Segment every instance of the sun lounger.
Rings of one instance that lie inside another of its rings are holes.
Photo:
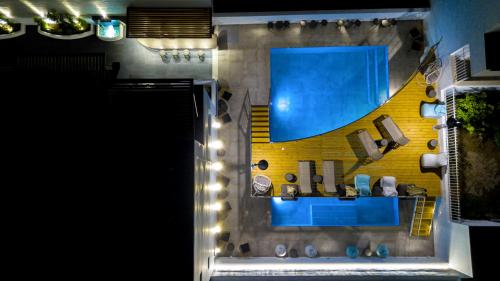
[[[371,159],[376,161],[377,160],[381,159],[383,156],[371,135],[370,135],[366,129],[362,129],[357,132],[357,134],[359,139],[366,153]]]
[[[371,194],[370,181],[370,176],[368,175],[363,174],[359,174],[355,176],[354,181],[355,187],[358,192],[359,195],[362,196],[370,196]]]
[[[448,157],[446,153],[433,154],[431,153],[421,154],[421,166],[424,168],[437,168],[448,165]]]
[[[387,197],[392,196],[398,196],[398,193],[396,189],[396,178],[391,176],[385,176],[381,178],[380,184],[382,188],[383,189],[382,194]]]
[[[389,139],[394,144],[392,145],[401,146],[406,145],[409,141],[409,140],[395,123],[390,116],[386,115],[383,115],[376,120],[377,127],[381,132],[384,137],[385,138]]]
[[[323,183],[325,192],[330,193],[335,193],[337,192],[335,176],[334,161],[323,161]]]
[[[439,118],[446,115],[446,105],[443,103],[422,103],[421,108],[421,116],[425,118]]]
[[[310,194],[312,193],[311,180],[312,177],[311,172],[311,162],[309,161],[299,161],[299,187],[300,193],[306,194]]]

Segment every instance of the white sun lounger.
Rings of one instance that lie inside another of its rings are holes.
[[[370,135],[366,129],[362,129],[357,131],[357,135],[366,153],[371,159],[375,161],[381,159],[383,156],[371,135]]]
[[[306,194],[310,194],[312,193],[311,180],[312,176],[311,175],[311,162],[309,161],[299,161],[299,187],[300,193]]]
[[[325,192],[330,193],[335,193],[337,192],[335,175],[334,162],[334,161],[329,160],[327,161],[323,161],[323,183]]]

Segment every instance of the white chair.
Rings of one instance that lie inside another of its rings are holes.
[[[396,189],[396,178],[391,176],[383,176],[381,179],[380,184],[383,190],[383,195],[387,197],[394,196],[398,196],[398,193]]]
[[[438,154],[423,154],[421,157],[421,166],[424,168],[438,168],[444,166],[446,166],[448,162],[448,157],[446,153],[440,153]]]

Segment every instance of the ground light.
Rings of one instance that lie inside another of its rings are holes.
[[[215,234],[222,232],[220,231],[222,230],[220,225],[217,225],[210,229],[211,232]]]
[[[77,17],[80,17],[80,12],[72,6],[69,2],[65,1],[61,1],[64,6],[69,10],[71,14]]]
[[[208,189],[211,191],[218,191],[222,190],[222,184],[218,183],[216,183],[208,185]]]
[[[209,142],[209,147],[216,149],[220,149],[223,148],[223,142],[220,140],[215,140],[210,143]]]
[[[212,163],[210,166],[211,169],[215,171],[220,171],[222,170],[224,166],[222,162],[219,161]]]
[[[217,121],[213,121],[212,124],[212,128],[217,129],[221,128],[222,124],[221,123]]]
[[[45,16],[46,12],[42,10],[37,7],[32,3],[26,0],[21,0],[21,2],[29,8],[38,15],[38,16],[43,17]]]
[[[10,10],[6,8],[0,7],[0,13],[4,15],[5,17],[9,18],[13,18],[13,17]]]

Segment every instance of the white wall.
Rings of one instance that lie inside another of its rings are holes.
[[[441,40],[438,49],[438,55],[443,61],[444,68],[443,73],[438,83],[441,89],[449,86],[453,83],[452,80],[451,70],[449,66],[448,56],[458,49],[468,44],[470,47],[472,76],[477,75],[486,69],[484,43],[484,33],[492,30],[500,21],[500,1],[496,0],[431,0],[431,11],[424,21],[425,34],[429,45],[436,43]]]
[[[426,17],[429,12],[425,9],[412,9],[411,11],[407,9],[392,9],[390,10],[367,10],[345,11],[326,11],[290,12],[256,13],[218,14],[214,14],[214,25],[225,25],[248,24],[263,24],[270,21],[287,20],[295,23],[301,20],[320,20],[325,19],[329,21],[335,21],[341,19],[358,19],[362,21],[370,21],[376,18],[395,18],[401,20],[413,20],[422,19]]]

